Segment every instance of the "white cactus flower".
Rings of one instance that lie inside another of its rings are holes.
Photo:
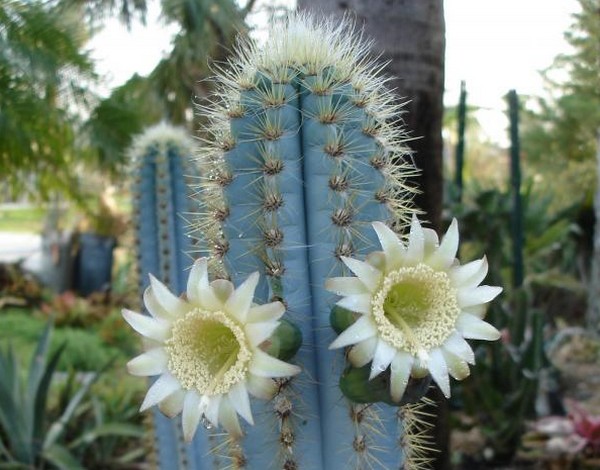
[[[207,260],[203,258],[197,261],[191,269],[187,286],[187,300],[177,297],[162,283],[150,275],[151,284],[144,294],[144,304],[150,316],[123,309],[123,317],[145,340],[145,352],[127,363],[130,374],[141,376],[160,376],[150,387],[142,404],[141,412],[156,404],[170,418],[182,412],[182,426],[186,441],[191,441],[202,417],[216,427],[220,425],[232,435],[241,437],[242,431],[237,415],[241,415],[248,423],[254,424],[248,394],[265,399],[271,399],[276,391],[276,383],[271,379],[291,376],[300,372],[300,368],[272,357],[260,349],[259,345],[269,338],[278,325],[285,308],[280,301],[258,306],[251,302],[260,276],[256,272],[236,289],[228,280],[218,280],[208,283]]]
[[[499,287],[480,285],[487,273],[488,265],[485,257],[461,266],[456,257],[459,238],[457,222],[453,220],[440,244],[434,230],[423,228],[415,216],[412,221],[407,247],[395,233],[381,222],[372,223],[384,251],[371,253],[365,261],[343,257],[343,262],[357,276],[326,279],[326,289],[344,297],[336,304],[359,315],[358,319],[337,337],[330,349],[352,346],[347,356],[354,366],[361,367],[372,361],[370,379],[374,378],[391,366],[390,392],[393,400],[400,402],[410,377],[423,377],[429,373],[446,397],[450,396],[449,375],[458,380],[464,379],[470,373],[468,364],[474,364],[474,352],[464,339],[497,340],[500,336],[499,330],[483,320],[487,304],[503,290]]]

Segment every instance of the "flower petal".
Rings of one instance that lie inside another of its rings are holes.
[[[186,293],[188,301],[197,304],[201,304],[201,297],[199,289],[203,278],[207,280],[208,278],[208,272],[207,268],[208,258],[200,258],[194,262],[188,277]]]
[[[273,357],[258,349],[253,350],[253,357],[251,361],[249,369],[250,373],[260,377],[267,377],[271,378],[292,376],[297,374],[301,371],[300,367],[285,362]]]
[[[239,321],[246,324],[248,312],[252,304],[254,293],[259,280],[259,273],[254,271],[231,295],[225,305],[225,309]]]
[[[352,347],[348,353],[348,359],[354,367],[362,367],[369,362],[373,360],[375,349],[377,345],[378,341],[376,337],[372,337],[356,344]]]
[[[219,310],[223,308],[223,303],[215,294],[209,282],[209,277],[207,267],[207,258],[199,258],[194,264],[190,272],[187,285],[187,293],[188,301],[193,304],[198,305],[211,311]]]
[[[463,308],[485,303],[489,302],[501,293],[503,289],[501,287],[484,285],[475,288],[459,289],[457,296],[459,307]]]
[[[427,228],[423,228],[424,242],[424,257],[428,257],[438,249],[439,245],[439,241],[438,234],[432,229]]]
[[[251,346],[257,346],[270,337],[279,325],[279,323],[275,321],[270,322],[250,323],[245,325],[244,329]]]
[[[428,259],[427,264],[433,268],[439,270],[445,270],[451,266],[455,259],[458,248],[459,239],[458,224],[456,219],[454,217],[439,247]]]
[[[415,378],[423,378],[430,375],[427,365],[426,361],[419,358],[413,356],[413,361],[411,369],[411,376]]]
[[[267,304],[255,306],[251,307],[248,313],[247,320],[250,323],[271,321],[279,319],[285,312],[285,306],[280,302],[273,302]]]
[[[373,292],[376,291],[381,280],[382,274],[378,269],[368,263],[348,257],[342,256],[341,258],[344,263],[358,278],[365,285],[369,292]]]
[[[447,365],[441,350],[439,349],[434,349],[429,352],[428,368],[434,381],[436,382],[446,398],[449,398],[451,394],[450,389],[450,385]]]
[[[154,293],[151,287],[145,289],[143,296],[143,301],[145,308],[152,317],[160,319],[169,320],[173,320],[177,318],[177,313],[172,311],[168,311],[163,308],[158,302]]]
[[[201,412],[209,422],[211,422],[215,427],[219,426],[220,407],[223,401],[223,395],[218,395],[210,396],[202,395],[200,401],[199,407]]]
[[[352,295],[344,297],[336,303],[336,305],[356,313],[360,313],[364,315],[371,315],[371,294],[360,294],[358,295]]]
[[[385,254],[386,260],[389,264],[394,265],[400,264],[405,254],[405,248],[403,244],[396,233],[382,222],[373,222],[373,227],[377,235],[383,250]]]
[[[236,437],[241,437],[243,434],[237,415],[237,414],[230,401],[227,397],[224,397],[221,405],[219,411],[219,418],[224,428],[231,436]]]
[[[368,294],[369,290],[360,279],[353,277],[335,277],[326,279],[324,286],[326,290],[333,292],[337,295],[342,296],[346,296],[364,294]]]
[[[453,332],[446,340],[443,345],[444,349],[464,360],[470,364],[475,364],[475,356],[473,350],[463,337],[457,332]]]
[[[479,304],[469,307],[465,307],[461,309],[463,313],[468,313],[472,315],[476,316],[479,318],[484,318],[485,315],[487,311],[488,305],[486,304]]]
[[[158,378],[150,387],[140,408],[141,412],[160,402],[176,391],[182,388],[178,380],[170,374],[166,373]]]
[[[257,376],[253,374],[249,374],[246,383],[247,388],[250,393],[255,397],[267,400],[273,398],[277,391],[277,385],[275,381],[270,378],[262,377]]]
[[[170,418],[174,417],[181,413],[183,409],[186,392],[182,390],[178,390],[173,393],[161,401],[158,405],[158,407],[163,414]]]
[[[381,339],[379,339],[376,347],[374,355],[370,373],[369,380],[371,380],[378,375],[387,369],[390,364],[397,353],[396,349],[389,345],[388,343]]]
[[[370,338],[377,334],[377,329],[373,324],[371,318],[363,315],[344,331],[333,341],[329,347],[329,349],[335,349],[355,344]]]
[[[250,425],[254,424],[252,413],[251,411],[249,398],[247,389],[243,382],[239,382],[229,390],[229,398],[233,406],[237,413],[245,419]]]
[[[128,372],[133,375],[140,376],[152,376],[161,374],[166,371],[169,357],[161,346],[160,348],[151,349],[129,361],[127,365]]]
[[[365,262],[381,272],[384,272],[386,267],[386,259],[384,251],[373,251],[368,254],[365,258]]]
[[[164,320],[152,318],[152,317],[134,312],[127,309],[123,309],[122,314],[125,319],[135,331],[146,337],[163,343],[169,336],[170,330],[170,324]]]
[[[442,349],[442,353],[444,357],[450,375],[457,380],[462,380],[470,375],[470,370],[468,364],[462,359],[443,348]]]
[[[157,301],[163,309],[173,316],[179,316],[189,311],[189,305],[183,300],[175,295],[161,282],[151,274],[149,275],[152,291]]]
[[[458,330],[464,338],[481,340],[494,341],[500,338],[501,334],[495,327],[476,316],[466,313],[461,313],[458,318],[456,326]]]
[[[409,242],[406,253],[405,260],[406,265],[414,265],[423,261],[424,253],[424,243],[425,243],[423,230],[419,221],[416,215],[413,215],[409,237]]]
[[[406,352],[402,351],[398,351],[391,363],[391,379],[390,390],[392,398],[395,402],[400,402],[408,383],[412,367],[414,360],[413,356]]]
[[[472,261],[464,265],[458,266],[449,271],[449,275],[454,286],[459,288],[470,287],[477,287],[483,280],[487,274],[488,268],[487,258],[485,256],[481,259]]]
[[[190,442],[193,438],[199,423],[202,416],[202,412],[200,408],[200,402],[201,398],[199,394],[192,390],[190,390],[185,394],[182,417],[182,427],[185,441]]]

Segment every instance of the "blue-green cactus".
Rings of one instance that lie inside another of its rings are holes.
[[[379,248],[370,223],[378,219],[401,232],[414,212],[410,202],[413,191],[404,180],[415,171],[404,145],[405,138],[399,116],[400,108],[379,73],[381,67],[367,56],[370,45],[364,42],[348,23],[316,22],[312,17],[298,15],[275,27],[264,49],[245,42],[240,46],[236,57],[216,78],[219,89],[215,102],[199,111],[210,117],[205,145],[200,156],[203,178],[199,192],[202,209],[198,227],[211,248],[212,272],[217,277],[229,277],[236,285],[257,269],[263,276],[256,295],[261,302],[280,298],[287,306],[287,318],[298,326],[305,341],[295,359],[305,372],[299,377],[282,382],[278,396],[269,404],[255,404],[258,418],[241,443],[243,467],[254,469],[282,468],[297,469],[400,468],[403,461],[402,448],[411,443],[403,438],[396,407],[350,403],[337,386],[346,364],[342,354],[327,349],[336,335],[330,327],[330,311],[336,299],[323,288],[326,277],[343,275],[346,271],[340,256],[363,255]],[[408,454],[415,469],[419,461],[412,448]]]
[[[263,49],[243,42],[234,60],[217,77],[218,91],[214,102],[199,110],[209,117],[198,159],[200,176],[193,188],[201,207],[187,233],[198,236],[204,256],[193,263],[184,289],[186,227],[176,213],[186,211],[181,156],[190,152],[165,142],[138,147],[148,160],[139,160],[138,231],[143,268],[170,284],[170,288],[152,276],[143,300],[150,316],[124,309],[123,318],[145,338],[144,352],[126,364],[134,376],[159,376],[147,391],[141,410],[157,405],[168,416],[182,415],[180,424],[157,420],[160,468],[299,469],[332,470],[374,468],[426,469],[431,452],[422,398],[432,379],[449,398],[451,377],[461,380],[468,376],[476,355],[464,339],[498,340],[501,332],[483,320],[486,304],[502,292],[500,287],[481,285],[488,268],[486,257],[461,266],[456,257],[459,239],[457,223],[454,219],[442,241],[434,231],[421,226],[409,201],[414,192],[404,181],[415,172],[405,148],[398,107],[380,75],[378,66],[366,56],[368,47],[347,23],[317,22],[310,16],[293,15],[273,28],[271,41]],[[410,220],[410,231],[405,244],[399,235]],[[218,430],[196,432],[201,422]]]
[[[194,144],[184,130],[160,123],[136,138],[129,152],[131,158],[134,183],[132,191],[133,201],[132,213],[134,221],[140,284],[142,293],[148,286],[148,274],[152,273],[176,291],[184,290],[188,269],[193,262],[190,256],[193,246],[187,233],[189,229],[184,217],[191,211],[190,182],[196,172],[191,166]],[[157,409],[153,413],[158,465],[162,468],[204,468],[203,462],[210,448],[207,435],[198,433],[191,445],[185,445],[181,431],[181,425],[165,416]]]

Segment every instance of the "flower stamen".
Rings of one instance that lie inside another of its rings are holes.
[[[173,326],[172,335],[165,343],[165,350],[169,356],[169,368],[186,390],[195,390],[204,395],[210,396],[226,393],[237,383],[245,379],[251,354],[243,329],[235,321],[222,312],[209,312],[198,309],[194,309],[176,321]]]
[[[456,299],[456,294],[446,273],[434,270],[430,267],[422,263],[416,266],[402,267],[386,275],[379,290],[375,293],[372,299],[373,316],[381,337],[395,347],[408,352],[418,357],[420,351],[426,351],[441,345],[455,329],[456,320],[460,312]]]

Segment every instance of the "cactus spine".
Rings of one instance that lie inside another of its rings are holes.
[[[190,211],[189,177],[195,173],[188,163],[193,152],[193,143],[184,130],[159,123],[136,138],[129,152],[131,159],[134,178],[133,197],[133,215],[138,256],[138,267],[141,292],[148,288],[148,274],[152,273],[178,292],[184,289],[187,270],[191,264],[189,253],[192,249],[183,216]],[[208,451],[208,439],[205,433],[198,433],[192,445],[184,445],[179,421],[170,420],[156,409],[153,414],[157,449],[157,463],[160,468],[203,468],[201,463]]]
[[[414,211],[409,204],[413,191],[404,181],[416,169],[403,158],[407,155],[399,115],[400,109],[379,73],[381,67],[367,55],[370,46],[349,23],[317,22],[310,16],[298,14],[273,27],[269,43],[262,49],[249,42],[238,45],[237,57],[215,77],[219,90],[213,103],[199,110],[210,117],[200,158],[203,177],[200,184],[201,206],[198,228],[207,242],[213,274],[239,283],[255,270],[261,271],[262,284],[257,288],[257,300],[283,299],[287,307],[287,318],[299,327],[305,343],[295,358],[304,370],[303,376],[281,383],[279,395],[269,404],[252,404],[257,411],[256,427],[248,432],[242,443],[247,469],[297,469],[400,468],[402,461],[396,407],[352,404],[341,395],[337,382],[344,369],[344,356],[327,349],[334,337],[328,319],[335,299],[322,288],[326,277],[346,274],[339,257],[364,254],[378,246],[370,222],[379,219],[399,231],[405,228]]]

